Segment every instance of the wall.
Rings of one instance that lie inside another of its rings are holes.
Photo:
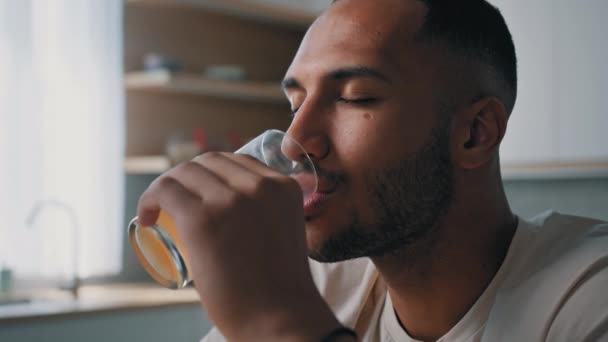
[[[597,218],[608,221],[608,178],[603,179],[586,179],[507,181],[505,183],[505,189],[513,211],[524,218],[529,218],[548,209],[552,209],[564,213]]]
[[[608,14],[608,1],[601,0],[574,1],[570,0],[489,0],[500,9],[513,36],[517,54],[518,84],[517,102],[509,122],[506,136],[501,145],[501,160],[504,164],[549,164],[559,162],[608,162],[608,151],[605,147],[605,131],[608,126],[608,117],[605,104],[605,97],[608,92],[608,46],[605,42],[606,23],[605,19]]]

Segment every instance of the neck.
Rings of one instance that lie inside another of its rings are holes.
[[[505,257],[516,228],[517,220],[510,210],[501,183],[492,191],[486,191],[487,196],[480,196],[480,192],[468,189],[467,200],[456,201],[434,228],[433,233],[426,241],[421,241],[414,246],[409,246],[407,251],[372,259],[388,286],[395,311],[405,330],[414,338],[426,341],[435,341],[445,334],[460,321],[488,286],[500,267]],[[469,198],[475,198],[474,203]]]

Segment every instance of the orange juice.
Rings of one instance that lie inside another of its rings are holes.
[[[155,225],[150,227],[139,226],[136,217],[129,226],[129,233],[130,241],[140,262],[150,276],[162,285],[169,288],[177,289],[186,286],[191,279],[190,274],[188,260],[183,244],[179,238],[175,221],[168,214],[161,210],[157,221]]]

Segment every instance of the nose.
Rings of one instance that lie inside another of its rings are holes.
[[[301,146],[301,148],[294,144],[285,144],[282,148],[283,153],[291,159],[299,161],[306,156],[302,156],[302,149],[310,157],[313,162],[322,160],[327,157],[330,151],[330,145],[326,130],[323,127],[322,120],[311,110],[307,112],[303,105],[287,130],[286,134]]]

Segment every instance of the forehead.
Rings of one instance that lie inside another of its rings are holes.
[[[414,37],[423,25],[426,8],[422,2],[417,0],[339,0],[328,9],[311,27],[304,38],[290,70],[306,66],[317,69],[322,66],[331,68],[334,63],[336,67],[348,64],[365,64],[381,68],[389,66],[399,67],[403,60],[403,54],[410,54],[415,47]]]

